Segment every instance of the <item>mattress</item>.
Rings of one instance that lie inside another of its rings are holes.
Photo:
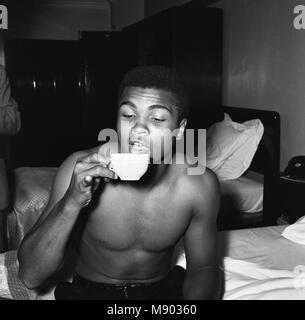
[[[305,245],[297,244],[281,236],[281,234],[288,225],[281,225],[279,226],[275,226],[254,228],[235,230],[222,231],[218,232],[218,260],[220,265],[224,265],[224,261],[228,256],[232,259],[257,264],[263,268],[293,270],[298,265],[305,265]],[[176,249],[174,264],[178,264],[185,268],[186,267],[184,254],[183,252],[182,243],[181,241]]]
[[[274,226],[270,227],[223,231],[218,233],[218,258],[225,275],[225,282],[224,299],[305,299],[305,246],[291,242],[280,235],[286,226]],[[24,234],[41,213],[47,202],[57,168],[18,168],[15,173],[17,187],[14,210],[11,214],[14,218],[15,228],[19,230],[16,234],[16,246]],[[0,292],[3,297],[19,299],[54,299],[53,290],[43,295],[38,295],[35,291],[26,289],[17,277],[18,265],[16,258],[16,251],[12,250],[4,254],[0,260],[1,273],[7,275],[7,286]],[[227,190],[232,193],[232,186],[238,185],[237,190],[242,191],[242,185],[247,190],[247,194],[254,193],[254,189],[258,191],[256,201],[259,194],[262,203],[262,182],[258,178],[248,174],[237,181],[226,181]],[[177,250],[173,263],[186,267],[185,255],[182,247],[177,246]],[[248,188],[249,184],[255,185],[255,189]],[[257,204],[256,211],[260,208]]]
[[[238,230],[223,231],[218,233],[218,258],[225,275],[224,290],[224,294],[223,299],[229,300],[262,299],[300,299],[305,300],[305,246],[292,242],[281,236],[282,232],[286,226],[273,226],[271,227],[257,228]],[[12,299],[54,299],[54,287],[50,292],[40,295],[34,290],[30,290],[26,289],[17,276],[18,268],[18,263],[16,257],[16,251],[10,251],[0,255],[0,265],[5,271],[6,276],[2,286],[2,292],[0,289],[0,296]],[[186,264],[184,252],[177,249],[177,259],[175,263],[185,268]]]
[[[222,198],[221,211],[223,213],[235,211],[246,213],[257,213],[262,212],[263,208],[263,175],[250,171],[237,179],[233,180],[220,181],[220,186]]]
[[[281,236],[281,234],[288,225],[283,225],[279,226],[276,226],[227,231],[223,231],[218,234],[219,251],[218,253],[220,261],[225,257],[241,260],[252,263],[256,263],[265,268],[287,270],[293,270],[298,265],[305,265],[305,245],[297,244]]]
[[[273,226],[271,227],[256,228],[237,230],[223,231],[218,233],[218,261],[224,273],[224,289],[223,300],[305,300],[305,246],[300,244],[295,243],[281,236],[283,231],[286,226]],[[186,262],[183,250],[179,247],[176,264],[186,268]]]
[[[8,216],[8,227],[10,236],[9,243],[9,250],[16,249],[27,232],[34,224],[41,214],[48,202],[52,186],[57,170],[57,168],[47,167],[22,167],[15,169],[14,174],[15,192],[13,204],[13,211]]]
[[[281,236],[283,231],[286,226],[272,226],[274,227],[257,228],[241,230],[236,230],[229,232],[223,232],[219,234],[219,241],[220,245],[219,258],[223,265],[225,277],[225,288],[224,299],[229,300],[305,300],[305,246],[300,244],[295,243]]]

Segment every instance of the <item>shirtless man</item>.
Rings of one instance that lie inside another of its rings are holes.
[[[165,164],[150,164],[146,174],[138,181],[121,181],[114,172],[108,168],[109,152],[102,152],[108,148],[105,144],[92,150],[74,153],[64,161],[58,171],[48,205],[37,222],[24,239],[18,251],[19,269],[19,276],[28,288],[37,288],[61,267],[64,261],[66,246],[77,219],[85,215],[88,218],[82,232],[78,249],[79,255],[72,284],[68,282],[60,283],[55,290],[55,299],[215,299],[220,298],[221,275],[217,264],[216,221],[220,201],[218,180],[210,170],[206,169],[203,175],[187,175],[188,164]],[[178,139],[183,134],[186,124],[187,100],[176,73],[166,67],[154,67],[141,67],[131,70],[122,81],[118,99],[118,115],[117,128],[122,149],[134,153],[151,153],[165,131],[178,129]],[[183,238],[187,264],[187,271],[179,266],[172,268],[171,263],[174,247],[181,238]],[[173,152],[172,148],[163,144],[162,160]]]

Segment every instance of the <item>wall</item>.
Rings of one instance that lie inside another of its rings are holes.
[[[17,0],[8,0],[0,2],[8,7],[9,15],[9,29],[7,33],[9,37],[40,39],[77,40],[79,36],[79,30],[94,31],[103,31],[112,29],[119,30],[130,24],[137,22],[145,17],[145,0],[62,0],[30,0],[23,3]]]
[[[8,37],[40,39],[77,40],[79,36],[79,30],[92,30],[101,31],[113,29],[119,30],[146,17],[173,6],[185,4],[190,0],[30,0],[22,2],[19,0],[3,0],[0,4],[7,5],[9,13],[9,29],[7,32]]]
[[[145,0],[111,0],[112,6],[112,23],[116,30],[120,30],[126,26],[144,19],[145,15]]]
[[[191,0],[145,0],[145,16],[147,17],[152,15],[158,12],[166,9],[170,7],[177,6],[181,5],[190,1]]]
[[[92,0],[88,1],[84,0],[34,0],[21,2],[16,0],[4,1],[0,3],[7,5],[8,11],[8,30],[5,31],[8,37],[20,38],[43,39],[70,40],[77,40],[79,37],[79,31],[84,30],[88,31],[93,30],[110,30],[110,13],[108,1],[104,0]]]
[[[294,17],[293,8],[302,1],[292,0],[288,1],[276,0],[225,0],[216,5],[224,9],[224,45],[223,104],[234,106],[248,107],[278,111],[281,116],[281,170],[285,168],[289,159],[296,155],[305,154],[305,44],[305,30],[295,30],[293,24]]]

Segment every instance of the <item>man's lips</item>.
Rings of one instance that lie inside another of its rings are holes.
[[[136,140],[138,141],[131,141],[133,140],[129,141],[129,145],[131,149],[140,150],[149,150],[149,147],[145,144],[144,144],[140,141]]]
[[[129,144],[133,146],[146,147],[146,145],[140,141],[129,141]]]

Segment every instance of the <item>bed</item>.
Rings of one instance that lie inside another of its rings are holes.
[[[264,134],[249,168],[242,176],[235,180],[229,180],[221,183],[223,205],[229,210],[229,214],[220,212],[218,240],[219,238],[219,262],[224,270],[225,280],[225,287],[223,299],[305,299],[304,292],[301,287],[303,283],[302,267],[305,263],[305,254],[304,245],[295,244],[280,235],[286,226],[271,226],[259,227],[270,219],[265,208],[268,204],[268,193],[265,197],[269,179],[278,171],[279,133],[279,114],[269,111],[230,107],[223,107],[223,110],[231,115],[232,119],[242,122],[248,119],[259,118],[264,125]],[[53,161],[45,161],[39,166],[28,166],[29,155],[25,160],[19,159],[20,166],[11,169],[13,188],[13,199],[11,208],[6,213],[5,220],[6,234],[5,232],[6,251],[0,255],[0,276],[5,277],[0,288],[0,297],[11,299],[54,299],[52,287],[49,292],[39,293],[25,288],[17,277],[18,263],[16,259],[16,251],[22,239],[38,218],[46,206],[58,167]],[[185,268],[185,258],[181,249],[177,245],[177,255],[174,261]],[[254,209],[247,212],[239,210],[242,206]],[[253,195],[255,190],[256,196],[250,200],[248,194]],[[34,153],[30,157],[42,156]],[[37,165],[37,157],[34,163]]]
[[[46,206],[57,170],[64,158],[74,151],[91,147],[96,144],[96,135],[90,128],[90,119],[98,118],[91,109],[93,96],[87,93],[91,90],[89,73],[85,66],[80,70],[80,74],[75,74],[70,70],[75,70],[78,57],[73,54],[75,44],[67,47],[66,58],[54,47],[45,42],[43,47],[48,55],[54,55],[54,63],[48,59],[49,66],[43,67],[45,62],[35,55],[27,54],[34,60],[23,65],[23,69],[17,69],[18,64],[8,58],[8,69],[14,94],[20,105],[22,120],[22,128],[19,135],[9,141],[7,160],[11,185],[11,206],[2,214],[4,231],[5,252],[0,255],[0,275],[5,275],[4,285],[0,289],[0,297],[12,299],[53,299],[52,290],[43,295],[26,289],[17,277],[18,265],[16,258],[16,251],[22,239],[38,218]],[[262,298],[275,297],[267,294],[267,290],[259,291],[263,284],[270,289],[269,282],[284,278],[286,285],[280,297],[292,292],[298,297],[304,297],[304,292],[291,286],[291,281],[299,275],[294,273],[294,268],[305,263],[305,251],[303,246],[292,243],[280,236],[284,226],[272,226],[275,222],[269,195],[271,178],[279,172],[280,132],[280,116],[276,112],[250,108],[223,106],[215,106],[208,111],[204,110],[204,121],[212,114],[208,122],[212,125],[223,120],[225,112],[238,124],[253,119],[260,119],[264,127],[264,132],[249,168],[237,179],[221,182],[222,206],[218,219],[219,239],[219,261],[223,266],[226,275],[224,299]],[[177,247],[177,260],[173,262],[185,266],[185,259]],[[68,131],[66,127],[67,122],[72,123]],[[21,46],[32,46],[27,41]],[[33,69],[36,60],[40,63]],[[69,82],[78,84],[73,87]],[[252,286],[257,289],[248,291]],[[41,47],[35,45],[35,50]]]
[[[286,226],[271,226],[265,227],[237,230],[222,231],[218,233],[219,250],[218,255],[219,262],[224,273],[224,288],[222,298],[225,300],[301,300],[305,299],[305,249],[304,244],[299,244],[287,239],[281,235]],[[18,263],[16,259],[16,250],[13,250],[0,254],[0,275],[2,282],[0,286],[0,297],[5,299],[32,300],[54,300],[54,288],[42,293],[26,289],[17,277],[18,267]],[[176,258],[172,263],[185,267],[185,258],[183,252],[178,247]],[[303,232],[305,237],[305,229],[303,225]]]
[[[272,225],[276,224],[277,213],[273,211],[272,198],[271,182],[274,176],[279,172],[280,150],[280,116],[277,112],[271,111],[246,108],[223,106],[222,108],[223,112],[229,114],[233,121],[241,123],[251,119],[259,119],[264,127],[264,131],[256,151],[249,167],[243,175],[234,180],[220,181],[222,197],[222,203],[218,221],[218,226],[220,230],[247,228],[251,227]]]

